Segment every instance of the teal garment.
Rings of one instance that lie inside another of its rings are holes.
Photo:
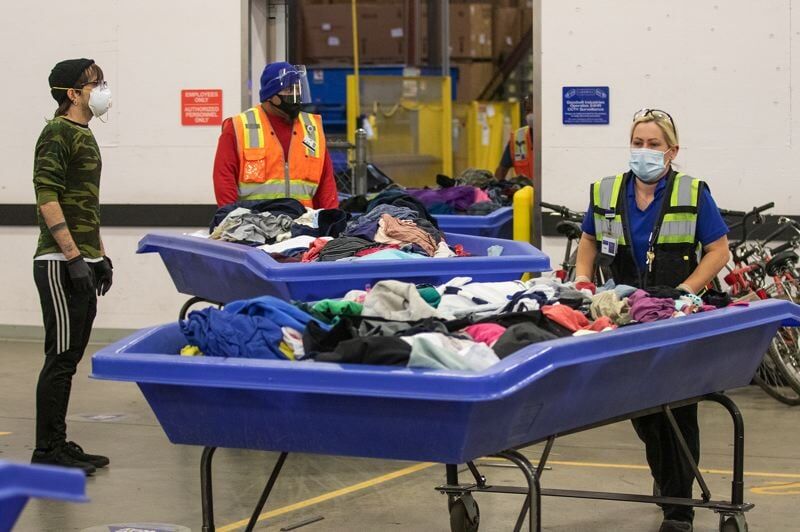
[[[354,261],[365,261],[388,260],[413,260],[430,258],[419,254],[405,252],[395,249],[386,249],[357,258]]]
[[[327,299],[315,303],[312,307],[314,313],[324,316],[328,321],[340,316],[360,316],[363,309],[363,305],[353,301],[335,300]]]
[[[417,289],[420,295],[428,304],[434,308],[437,308],[441,301],[441,296],[434,286],[430,285],[418,285]]]

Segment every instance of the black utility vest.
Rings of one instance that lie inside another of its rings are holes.
[[[688,278],[698,265],[700,245],[696,237],[696,229],[698,200],[705,183],[689,176],[672,171],[665,177],[667,181],[659,214],[650,241],[647,267],[640,272],[633,253],[631,236],[627,215],[627,188],[631,179],[635,179],[632,172],[604,178],[592,185],[590,194],[594,218],[599,262],[610,267],[616,284],[623,284],[643,288],[650,286],[677,286]],[[613,239],[618,247],[613,257],[602,252],[602,238]]]

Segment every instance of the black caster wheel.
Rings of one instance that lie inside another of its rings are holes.
[[[478,504],[470,494],[466,494],[462,496],[448,501],[450,516],[450,526],[451,532],[477,532],[479,528],[480,515]]]
[[[748,526],[744,514],[734,514],[732,515],[721,515],[720,517],[719,532],[748,532]]]

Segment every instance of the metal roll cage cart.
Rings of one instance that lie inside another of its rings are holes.
[[[472,460],[465,464],[475,483],[460,484],[458,465],[446,464],[446,484],[435,487],[438,492],[448,495],[451,532],[477,532],[480,522],[479,506],[472,495],[476,493],[495,493],[524,495],[525,499],[514,526],[514,532],[520,532],[527,519],[529,532],[539,532],[541,528],[541,496],[547,496],[644,503],[679,505],[710,509],[720,514],[719,532],[746,532],[748,528],[744,513],[754,508],[753,504],[744,502],[744,425],[741,413],[733,401],[723,393],[714,393],[703,396],[644,410],[548,437],[516,448],[497,452],[492,456],[509,461],[522,471],[528,486],[520,487],[490,485]],[[540,488],[541,478],[556,438],[659,412],[666,415],[684,455],[691,467],[702,492],[701,499],[688,499],[645,495],[576,490],[544,489]],[[733,470],[730,501],[712,500],[711,492],[691,454],[671,410],[702,401],[713,401],[726,409],[732,418],[734,431]],[[201,460],[202,532],[211,532],[215,530],[213,506],[212,462],[216,447],[204,447]],[[253,530],[275,484],[288,455],[283,451],[278,457],[245,530],[249,532]],[[533,465],[519,450],[543,442],[545,445],[537,466]]]

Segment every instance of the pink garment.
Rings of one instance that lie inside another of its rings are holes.
[[[483,343],[491,347],[507,329],[497,324],[489,323],[485,324],[478,324],[472,325],[464,329],[467,334],[472,337],[474,341]]]
[[[398,244],[409,243],[419,245],[430,257],[435,254],[437,247],[437,243],[430,234],[417,226],[413,221],[407,220],[400,220],[388,214],[383,214],[379,222],[379,228],[374,238],[375,242],[391,244]]]
[[[319,238],[314,240],[309,247],[309,250],[302,255],[301,262],[310,262],[316,260],[320,252],[327,244],[330,240]]]
[[[633,320],[642,323],[651,322],[671,318],[675,312],[675,301],[670,298],[652,298],[648,293],[643,290],[639,289],[629,296],[630,311],[630,315]]]
[[[492,201],[488,195],[484,190],[477,188],[475,188],[475,197],[474,202],[477,203],[488,201]]]

